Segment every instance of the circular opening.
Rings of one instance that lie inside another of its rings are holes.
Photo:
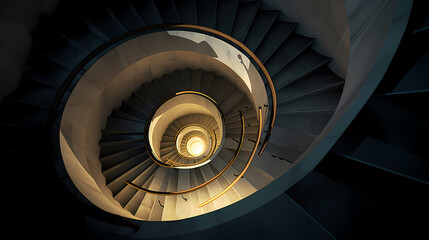
[[[198,137],[192,137],[188,140],[187,145],[187,150],[191,155],[196,157],[201,155],[204,152],[205,148],[205,142],[202,138]]]

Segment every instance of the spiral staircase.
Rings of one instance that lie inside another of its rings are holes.
[[[318,215],[306,189],[313,189],[316,182],[329,184],[326,175],[343,164],[339,159],[329,163],[322,162],[315,170],[297,167],[323,138],[328,125],[338,108],[345,81],[331,70],[329,57],[318,52],[312,46],[316,39],[297,33],[298,23],[290,22],[285,14],[261,1],[249,0],[160,0],[133,1],[108,1],[95,11],[83,10],[51,37],[32,68],[23,74],[21,86],[2,101],[1,128],[7,139],[1,145],[10,155],[19,153],[22,158],[45,156],[48,151],[62,183],[86,210],[92,224],[104,230],[110,228],[118,237],[169,237],[193,232],[199,221],[203,222],[200,229],[206,229],[234,219],[257,208],[243,201],[255,201],[258,196],[264,203],[279,195],[274,201],[282,206],[302,226],[307,226],[309,237],[330,239],[350,237],[332,228],[326,229],[313,217]],[[223,59],[210,38],[221,40],[241,53],[234,57],[235,50],[230,50],[227,61],[232,61],[231,71],[216,71],[216,65],[204,59],[190,66],[176,64],[168,58],[151,58],[146,64],[150,70],[144,73],[149,80],[138,80],[144,74],[136,73],[135,83],[129,84],[111,83],[113,87],[100,94],[91,84],[103,84],[90,78],[107,77],[115,72],[115,67],[94,73],[99,63],[111,62],[116,65],[133,66],[132,58],[143,52],[151,52],[144,46],[144,41],[161,41],[168,34],[179,47],[153,54],[158,57],[169,51],[203,52],[212,59]],[[82,115],[94,112],[105,117],[99,125],[87,122],[79,122],[79,104],[87,99],[83,91],[99,94],[113,103],[107,108],[82,110]],[[328,155],[332,158],[360,158],[358,150],[350,155],[348,147],[353,146],[340,141]],[[291,184],[298,182],[284,194],[284,188],[261,191],[279,181],[287,172],[294,176]],[[421,162],[420,172],[402,170],[396,166],[390,167],[390,172],[415,176],[426,185],[426,164]],[[188,148],[193,138],[201,139],[203,150],[196,155]],[[110,95],[109,91],[130,88],[120,97]],[[365,164],[379,168],[385,164],[369,159]],[[198,42],[191,38],[180,39],[185,36],[204,36],[205,41]],[[133,40],[140,41],[141,45],[133,45],[133,51],[124,50]],[[208,111],[188,106],[210,106]],[[379,146],[365,142],[358,147]],[[82,147],[75,139],[84,139]],[[85,177],[79,177],[78,171],[85,172]],[[109,56],[116,53],[115,63]],[[242,79],[247,75],[251,84]],[[96,145],[87,139],[97,139]],[[82,133],[78,129],[92,129]]]

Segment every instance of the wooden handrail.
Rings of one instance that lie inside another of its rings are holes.
[[[256,152],[261,135],[262,129],[262,110],[260,106],[258,110],[259,114],[259,125],[257,139],[253,149],[249,158],[244,168],[243,169],[240,173],[241,174],[236,175],[236,179],[220,192],[211,198],[205,201],[198,206],[202,207],[212,202],[221,196],[229,190],[242,178],[244,174],[247,170],[251,163]]]

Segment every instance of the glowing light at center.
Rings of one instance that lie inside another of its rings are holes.
[[[196,157],[201,155],[204,152],[205,148],[205,142],[202,138],[198,137],[192,137],[188,140],[187,145],[187,150],[191,155]]]

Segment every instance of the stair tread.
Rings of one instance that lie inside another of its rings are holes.
[[[279,71],[273,78],[274,85],[276,89],[281,89],[286,87],[304,78],[318,70],[327,65],[330,59],[313,51],[309,51],[304,53],[298,57],[292,62]]]
[[[131,5],[129,1],[121,2],[123,1],[119,2],[112,2],[108,3],[109,5],[108,4],[109,9],[122,26],[129,31],[139,28],[143,27],[146,25],[144,21],[138,14],[134,7]]]
[[[145,124],[143,123],[138,122],[110,116],[108,118],[105,130],[121,131],[130,132],[143,132],[145,129]]]
[[[251,1],[253,2],[248,2],[240,3],[237,10],[234,21],[234,25],[233,27],[231,36],[235,38],[237,40],[243,43],[245,39],[253,20],[257,13],[260,5],[260,1]]]
[[[284,128],[275,124],[275,131],[273,131],[268,144],[266,150],[267,151],[276,156],[278,156],[293,162],[293,161],[297,159],[291,159],[287,156],[293,156],[298,157],[298,155],[306,150],[308,146],[310,146],[316,138],[316,136],[298,131],[290,129]]]
[[[294,112],[307,111],[318,111],[335,110],[341,96],[342,91],[338,90],[332,90],[334,91],[325,92],[315,95],[310,96],[290,102],[282,104],[278,104],[278,114]]]
[[[146,153],[142,153],[138,155],[137,155],[122,162],[110,168],[103,171],[103,174],[106,178],[106,184],[108,185],[113,181],[118,178],[125,182],[129,180],[124,180],[124,174],[130,174],[129,170],[133,170],[136,167],[143,163],[147,166],[147,165],[151,164],[152,160],[148,158]],[[132,176],[128,176],[128,179],[131,180]]]
[[[301,114],[285,115],[281,115],[276,118],[276,121],[278,121],[278,126],[309,134],[313,135],[317,137],[324,128],[332,116],[333,112],[317,112],[312,114]]]
[[[271,56],[293,32],[298,24],[280,21],[276,21],[270,29],[257,49],[256,48],[255,54],[263,64],[268,60]]]
[[[144,124],[146,123],[146,121],[142,119],[126,113],[119,110],[113,110],[111,117],[114,117],[119,118],[136,122]]]
[[[214,29],[216,28],[217,7],[217,1],[209,0],[197,0],[196,3],[198,22],[199,25]]]
[[[314,39],[294,34],[291,38],[282,44],[276,51],[267,61],[264,65],[265,65],[267,70],[271,76],[275,76],[281,69],[287,65],[304,51],[313,43]]]
[[[197,25],[198,23],[196,5],[196,0],[176,0],[175,2],[177,11],[182,22],[184,23],[193,24]]]
[[[81,61],[87,56],[89,52],[82,47],[78,47],[69,40],[61,35],[58,34],[53,37],[52,42],[49,48],[44,48],[42,54],[45,56],[66,68],[72,69]]]
[[[103,142],[99,144],[100,148],[100,157],[108,156],[113,154],[127,150],[135,147],[144,145],[143,139],[126,139],[128,140],[123,140],[107,142]]]
[[[279,13],[278,11],[259,11],[254,20],[251,26],[244,42],[245,45],[253,52],[257,49],[259,45],[262,41],[272,25],[276,19]]]
[[[160,13],[162,20],[163,18],[163,23],[180,23],[180,19],[175,5],[173,1],[174,0],[156,0],[155,3],[157,6],[158,12]]]
[[[17,89],[6,97],[6,98],[10,100],[24,103],[42,108],[50,108],[51,105],[56,96],[58,90],[55,88],[43,86],[42,84],[38,84],[37,82],[32,82],[34,83],[29,83],[23,84]]]
[[[141,153],[146,151],[146,149],[144,143],[143,145],[136,146],[126,150],[109,155],[100,158],[100,161],[103,169],[107,169],[112,167],[124,161]]]
[[[298,81],[292,85],[277,91],[277,101],[279,104],[292,101],[303,97],[330,90],[344,86],[344,80],[343,80],[331,72],[326,71],[313,74]]]
[[[154,2],[154,0],[131,0],[131,2],[137,11],[140,16],[148,26],[153,25],[162,24],[163,22],[162,18]]]
[[[61,34],[66,37],[88,51],[92,51],[94,50],[103,44],[109,39],[106,37],[94,32],[87,23],[83,20],[79,18],[75,21],[70,21],[70,23],[62,29],[66,29],[66,31]]]
[[[108,8],[104,5],[104,6],[100,7],[96,14],[86,14],[85,16],[85,20],[110,39],[118,36],[126,32],[126,30],[118,21],[112,14]]]
[[[382,169],[400,175],[429,184],[429,178],[427,173],[429,170],[429,164],[424,160],[406,151],[396,147],[372,137],[367,136],[358,144],[353,144],[354,148],[352,152],[347,151],[341,146],[347,144],[347,140],[343,140],[343,142],[340,142],[331,150],[335,153],[356,161]]]
[[[216,22],[216,29],[228,35],[231,35],[234,26],[234,22],[239,3],[240,0],[219,0],[218,2]]]

